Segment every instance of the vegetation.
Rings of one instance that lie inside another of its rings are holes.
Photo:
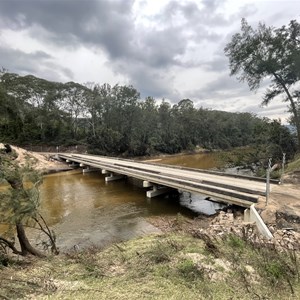
[[[283,152],[287,153],[287,158],[293,157],[296,147],[296,140],[286,127],[282,126],[279,121],[273,121],[266,119],[261,119],[249,113],[233,113],[196,108],[191,100],[183,99],[177,104],[172,105],[165,101],[160,104],[152,98],[141,99],[137,90],[131,86],[89,84],[84,86],[73,82],[63,83],[52,82],[29,75],[24,77],[11,73],[3,72],[0,76],[0,100],[1,104],[0,119],[0,140],[21,145],[51,145],[55,146],[86,145],[91,153],[106,155],[140,156],[158,153],[176,153],[201,147],[208,149],[228,149],[236,147],[254,146],[265,159],[271,156],[276,159],[281,159]]]
[[[0,223],[6,225],[6,230],[0,233],[0,254],[1,260],[7,260],[8,249],[15,254],[26,256],[30,254],[39,257],[44,257],[43,253],[32,246],[27,237],[25,230],[25,226],[31,226],[38,225],[39,229],[45,233],[49,239],[52,252],[58,253],[55,243],[55,235],[48,227],[45,221],[38,211],[39,203],[39,196],[38,187],[42,181],[42,177],[37,171],[33,169],[32,164],[28,161],[22,166],[16,161],[17,155],[8,144],[5,148],[0,150],[0,179],[4,180],[10,187],[0,192],[1,199],[0,206]],[[14,236],[16,232],[20,247],[19,251],[15,245]]]
[[[294,159],[293,161],[288,164],[288,167],[286,171],[289,172],[300,171],[300,155],[298,154]]]
[[[241,32],[234,35],[225,48],[225,53],[229,58],[231,75],[239,75],[238,80],[247,82],[251,90],[257,90],[264,79],[269,79],[270,83],[264,95],[262,104],[267,105],[275,98],[281,96],[284,102],[288,102],[288,106],[292,114],[291,120],[296,127],[298,139],[298,150],[300,150],[300,93],[297,87],[300,79],[300,74],[299,70],[300,62],[300,24],[293,19],[288,26],[283,26],[279,29],[268,27],[262,23],[259,24],[257,29],[254,29],[242,18]]]
[[[300,295],[299,266],[299,253],[287,250],[282,252],[275,251],[265,246],[252,244],[237,237],[229,235],[220,240],[215,240],[208,237],[197,236],[181,233],[169,233],[160,235],[144,237],[119,244],[115,244],[104,250],[92,248],[83,252],[74,252],[45,260],[33,262],[30,266],[21,264],[12,263],[1,271],[0,288],[0,297],[12,299],[18,299],[30,296],[35,299],[184,299],[298,299]]]

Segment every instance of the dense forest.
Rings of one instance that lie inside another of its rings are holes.
[[[139,156],[161,153],[176,153],[201,147],[208,149],[227,149],[244,146],[253,146],[264,155],[280,158],[284,151],[289,156],[293,155],[296,150],[296,139],[285,126],[281,125],[279,121],[259,118],[249,113],[233,113],[194,107],[192,100],[184,99],[173,105],[166,101],[159,102],[151,97],[141,98],[139,93],[133,86],[88,84],[84,85],[73,82],[62,83],[49,81],[35,77],[31,75],[23,76],[3,71],[0,75],[0,141],[22,145],[49,145],[56,146],[85,145],[90,153],[106,155]]]

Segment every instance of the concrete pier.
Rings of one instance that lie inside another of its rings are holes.
[[[117,180],[124,179],[126,176],[118,174],[110,173],[110,175],[106,177],[105,178],[105,182],[108,182]]]
[[[153,187],[153,183],[152,183],[148,181],[143,181],[143,186],[144,188]]]
[[[151,198],[164,194],[169,193],[172,189],[173,188],[163,187],[158,187],[157,185],[153,185],[153,189],[146,192],[146,194],[147,198]]]
[[[83,174],[91,172],[95,172],[101,170],[97,168],[87,167],[82,169]]]

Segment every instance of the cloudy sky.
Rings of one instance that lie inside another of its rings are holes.
[[[63,82],[74,81],[81,83],[91,82],[117,84],[131,84],[140,92],[142,97],[152,96],[158,99],[165,98],[174,104],[185,97],[193,100],[196,106],[229,111],[252,112],[262,116],[285,119],[287,115],[285,105],[278,100],[274,101],[266,108],[259,107],[263,90],[253,94],[245,83],[240,83],[233,77],[229,76],[228,61],[223,52],[224,47],[234,33],[239,31],[241,18],[245,17],[251,25],[256,26],[260,20],[271,26],[280,27],[288,24],[291,19],[300,20],[300,0],[113,0],[0,0],[0,66],[22,75],[30,74],[50,80]]]

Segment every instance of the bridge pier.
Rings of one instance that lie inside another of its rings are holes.
[[[91,172],[94,172],[100,170],[97,168],[93,168],[88,166],[82,169],[83,174]]]
[[[70,167],[74,168],[79,167],[79,164],[75,162],[71,162],[73,163],[69,164],[69,168]]]
[[[153,188],[153,189],[146,192],[147,199],[148,198],[152,198],[169,192],[173,189],[172,188],[164,187],[160,187],[159,189],[158,185],[152,184]]]
[[[149,187],[153,187],[153,183],[152,183],[148,181],[143,181],[143,187],[145,188]]]
[[[117,175],[113,173],[110,173],[110,175],[106,177],[105,178],[105,182],[113,181],[118,180],[125,178],[125,176],[123,175],[118,175],[120,174]]]

